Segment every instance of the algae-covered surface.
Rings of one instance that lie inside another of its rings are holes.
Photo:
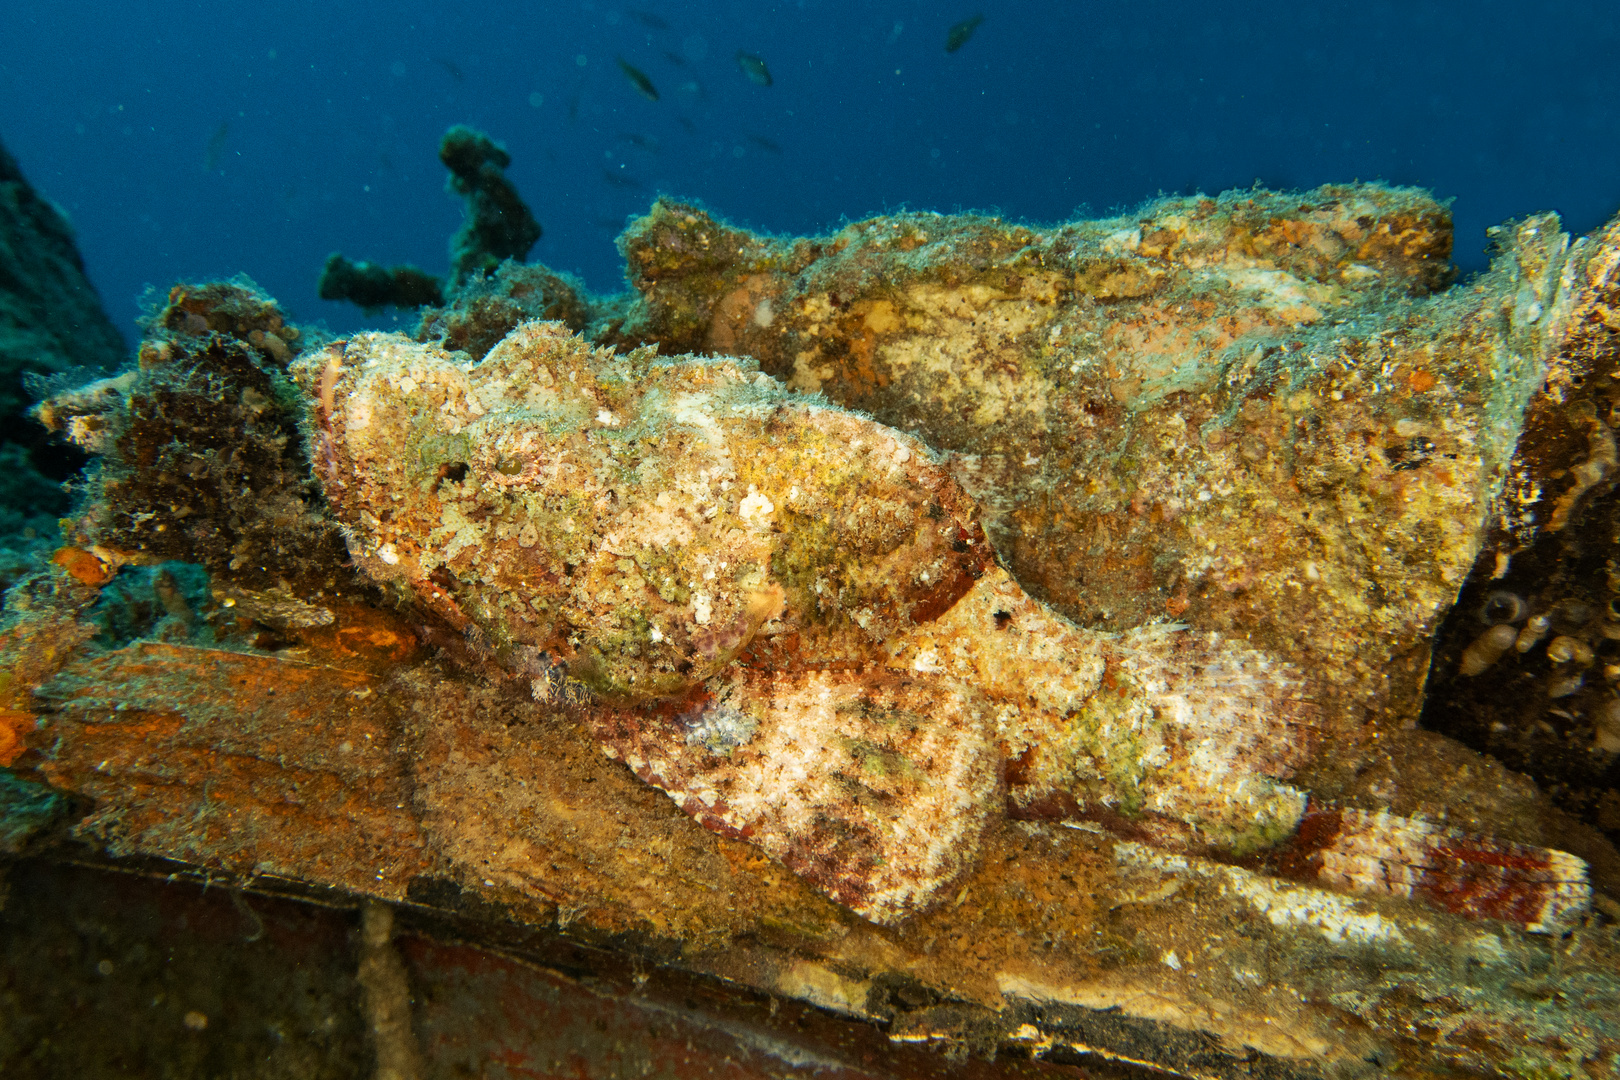
[[[1569,395],[1549,372],[1608,378],[1616,236],[1568,237],[1548,214],[1502,229],[1491,271],[1452,285],[1448,213],[1421,191],[1360,185],[1159,201],[1128,217],[1036,229],[984,218],[899,214],[806,240],[751,236],[691,207],[660,201],[621,238],[634,293],[604,302],[545,269],[507,266],[403,335],[328,340],[243,283],[178,288],[152,323],[134,371],[52,397],[40,416],[101,460],[54,564],[8,594],[0,759],[75,800],[60,831],[114,859],[166,858],[238,881],[278,879],[485,928],[523,927],[840,1015],[944,1055],[1154,1068],[1180,1075],[1612,1075],[1620,1053],[1620,870],[1604,817],[1417,723],[1436,630],[1471,577],[1506,574],[1533,533],[1606,493],[1614,445],[1601,410],[1583,421],[1584,455],[1556,465],[1520,432]],[[1593,603],[1549,658],[1601,686],[1609,613]],[[1551,634],[1516,644],[1542,611],[1539,595],[1498,619],[1515,639],[1469,670],[1554,648]],[[1570,726],[1602,748],[1607,694],[1585,691]],[[418,1007],[419,1035],[443,1021]]]

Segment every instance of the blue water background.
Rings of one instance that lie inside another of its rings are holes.
[[[697,198],[732,221],[779,233],[811,233],[887,209],[986,210],[1039,223],[1132,207],[1152,195],[1263,184],[1294,189],[1359,178],[1425,186],[1456,202],[1457,260],[1466,271],[1483,268],[1486,226],[1536,210],[1558,209],[1577,232],[1595,228],[1620,205],[1620,5],[1584,3],[940,3],[806,0],[796,3],[589,2],[452,5],[405,0],[387,6],[335,3],[60,3],[11,8],[0,59],[0,135],[37,186],[66,209],[111,315],[129,332],[143,287],[246,271],[301,319],[323,319],[336,329],[392,324],[316,298],[315,276],[329,251],[445,272],[447,239],[461,218],[435,155],[439,135],[454,122],[483,127],[511,150],[511,174],[546,230],[530,257],[612,291],[623,281],[612,237],[659,192]],[[775,85],[754,85],[736,65],[739,49],[766,59]],[[956,54],[944,50],[947,28],[977,11],[985,18]],[[661,100],[646,101],[617,68],[618,56],[647,73]]]

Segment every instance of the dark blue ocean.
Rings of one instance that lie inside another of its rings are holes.
[[[512,153],[511,175],[546,230],[529,259],[581,274],[598,291],[621,285],[614,235],[660,192],[699,200],[732,221],[771,232],[810,233],[893,208],[990,211],[1038,223],[1129,208],[1154,195],[1260,184],[1294,189],[1359,178],[1425,186],[1455,202],[1456,260],[1465,271],[1483,267],[1486,226],[1536,210],[1557,209],[1576,232],[1594,228],[1620,205],[1620,5],[1572,2],[1210,4],[801,0],[787,4],[585,0],[561,3],[82,3],[11,8],[0,63],[0,135],[35,185],[70,214],[92,277],[115,321],[129,333],[145,286],[246,272],[300,318],[351,329],[364,321],[357,310],[316,298],[315,279],[328,252],[445,272],[447,240],[462,215],[435,154],[440,134],[455,122],[484,128]],[[950,28],[979,13],[983,19],[954,53],[945,49]],[[759,85],[737,62],[739,50],[765,62],[772,85]],[[619,60],[645,74],[657,101],[634,85]]]

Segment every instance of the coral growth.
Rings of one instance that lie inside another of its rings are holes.
[[[440,142],[439,157],[452,174],[447,181],[448,190],[465,197],[467,218],[451,242],[451,290],[459,289],[477,278],[492,274],[503,260],[523,261],[543,230],[504,172],[511,160],[506,150],[483,133],[459,124],[447,131]]]
[[[538,266],[525,266],[507,260],[491,276],[474,279],[457,291],[447,306],[424,311],[415,335],[417,341],[434,342],[447,350],[466,352],[473,360],[482,359],[497,342],[524,322],[538,320],[560,321],[575,331],[585,331],[620,305],[592,297],[579,279]]]
[[[512,160],[505,149],[482,132],[458,124],[447,131],[441,140],[438,157],[450,172],[446,189],[464,199],[466,218],[450,242],[451,271],[448,292],[453,295],[475,288],[507,262],[522,263],[543,230],[504,172]],[[389,306],[401,308],[434,307],[444,304],[446,289],[438,278],[412,265],[384,266],[334,253],[328,257],[317,286],[321,299],[350,301],[369,311]],[[546,272],[555,281],[549,291],[558,296],[584,293],[571,282],[559,289],[565,278]]]
[[[325,300],[347,300],[370,312],[386,307],[415,308],[444,303],[442,285],[437,278],[411,265],[386,267],[364,261],[354,262],[339,253],[333,253],[327,260],[318,282],[318,295]]]
[[[244,280],[195,287],[177,286],[151,320],[136,369],[53,397],[35,410],[40,420],[101,459],[88,483],[87,502],[72,524],[73,543],[106,550],[118,562],[191,561],[226,580],[261,589],[289,579],[327,588],[341,578],[341,541],[320,510],[297,429],[300,411],[284,369],[306,344],[301,330],[288,324],[277,305]]]

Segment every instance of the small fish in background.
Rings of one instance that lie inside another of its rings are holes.
[[[654,137],[634,132],[619,132],[619,138],[623,141],[627,142],[644,151],[654,154],[659,153],[661,148],[659,140]]]
[[[458,83],[465,83],[465,74],[455,63],[448,59],[442,58],[436,58],[435,62],[445,69],[452,79]]]
[[[896,20],[887,39],[887,44],[893,45],[902,36],[904,29],[904,23],[900,20]]]
[[[205,172],[214,172],[218,169],[219,161],[229,134],[229,127],[228,122],[222,122],[206,143],[202,167]]]
[[[676,52],[672,50],[663,50],[664,57],[676,66],[685,67],[687,63],[686,59]]]
[[[635,177],[609,169],[603,168],[602,175],[604,182],[613,187],[628,190],[645,190],[646,185]]]
[[[670,30],[670,24],[655,12],[633,9],[628,12],[634,20],[651,29],[665,31]]]
[[[984,16],[980,13],[976,13],[971,16],[951,26],[946,35],[945,49],[946,53],[954,53],[964,46],[973,36],[977,28],[984,20]]]
[[[751,82],[763,87],[773,86],[773,79],[770,71],[766,63],[760,56],[739,50],[736,54],[736,61],[740,69]]]
[[[677,120],[680,124],[688,133],[693,134],[697,133],[697,126],[689,117],[678,115]]]
[[[694,96],[699,99],[707,99],[706,91],[703,85],[699,80],[692,79],[682,84],[677,88],[682,92]]]
[[[770,153],[780,155],[783,151],[781,146],[768,138],[755,134],[746,134],[745,140],[756,147]]]
[[[616,57],[617,63],[622,72],[635,89],[650,101],[656,101],[660,100],[659,92],[646,74],[620,57]]]

